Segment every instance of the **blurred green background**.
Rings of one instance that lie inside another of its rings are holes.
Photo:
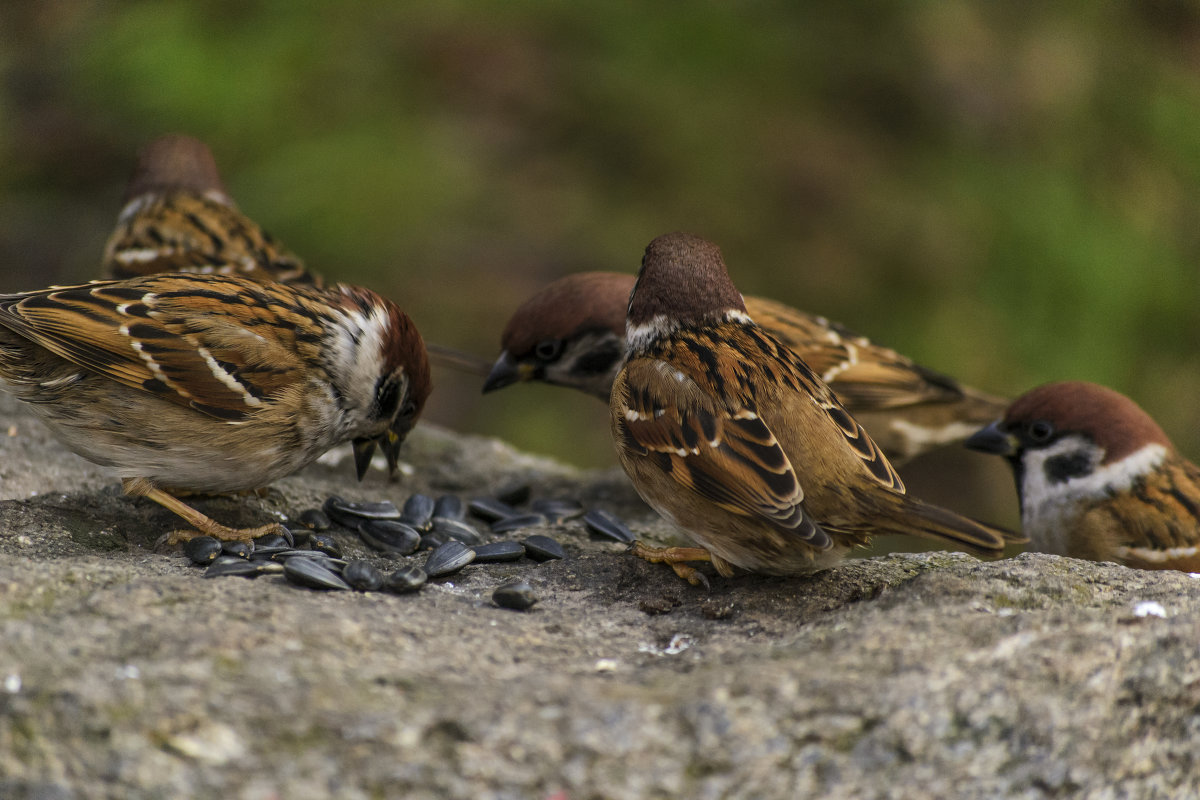
[[[592,269],[635,271],[645,244],[660,233],[683,228],[719,242],[740,288],[830,316],[941,371],[992,392],[1014,394],[1050,379],[1083,378],[1111,385],[1141,401],[1189,456],[1200,456],[1197,268],[1200,251],[1200,5],[1179,0],[1118,3],[927,3],[661,2],[649,4],[502,2],[124,2],[46,0],[2,5],[0,16],[0,290],[17,290],[93,278],[137,149],[162,132],[187,131],[210,143],[238,205],[325,275],[370,286],[399,300],[430,340],[494,357],[508,313],[532,291],[563,273]],[[439,372],[427,419],[590,466],[613,464],[606,409],[585,396],[534,385],[480,397],[480,380]],[[932,474],[959,481],[958,454],[935,454]]]

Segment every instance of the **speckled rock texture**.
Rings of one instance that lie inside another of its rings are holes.
[[[207,580],[178,554],[154,545],[177,521],[152,503],[122,497],[115,480],[67,452],[11,400],[0,397],[0,670],[0,798],[558,798],[1179,798],[1200,796],[1200,581],[1182,573],[1148,573],[1032,553],[989,563],[953,553],[898,554],[854,561],[807,579],[715,578],[709,593],[687,586],[665,568],[636,561],[618,544],[591,539],[579,521],[540,530],[565,544],[565,560],[473,565],[412,595],[324,593],[296,588],[276,576]],[[404,452],[412,474],[392,485],[378,469],[358,484],[346,450],[274,486],[265,497],[199,499],[196,505],[224,522],[248,524],[297,515],[334,492],[351,499],[405,499],[411,492],[481,494],[529,480],[536,496],[573,497],[624,515],[638,533],[659,541],[670,535],[614,471],[585,473],[516,452],[502,443],[418,426]],[[527,612],[500,609],[490,601],[494,587],[517,576],[529,580],[540,601]],[[344,532],[338,536],[347,552],[387,563]]]

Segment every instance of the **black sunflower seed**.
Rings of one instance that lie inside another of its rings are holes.
[[[319,560],[306,558],[290,558],[284,562],[283,569],[285,578],[292,583],[310,588],[330,590],[348,590],[352,588],[340,577]]]
[[[251,542],[239,540],[227,540],[222,543],[222,549],[224,553],[237,556],[244,559],[249,558],[254,546]]]
[[[502,502],[512,506],[519,505],[529,500],[531,492],[531,485],[527,483],[521,483],[512,485],[502,488],[496,492],[496,498]]]
[[[493,592],[492,599],[500,607],[518,610],[525,610],[533,606],[538,600],[534,593],[533,589],[527,581],[522,579],[509,582],[497,587]]]
[[[326,532],[324,533],[313,533],[310,538],[309,545],[312,550],[319,551],[336,558],[341,556],[341,549],[333,535]]]
[[[277,534],[269,534],[257,538],[253,540],[255,553],[263,549],[279,547],[290,547],[291,543],[284,536]]]
[[[465,507],[462,500],[459,496],[451,494],[446,494],[438,497],[435,503],[433,513],[433,517],[438,517],[457,520],[463,520],[465,513]]]
[[[426,573],[420,568],[414,565],[404,565],[387,575],[384,580],[384,588],[388,591],[399,594],[418,590],[424,585],[427,579]]]
[[[211,536],[197,536],[185,542],[183,546],[184,554],[194,563],[203,565],[211,563],[215,558],[223,552],[222,542]]]
[[[370,562],[363,560],[348,561],[342,572],[342,578],[354,589],[365,592],[372,591],[378,591],[383,585],[385,576]]]
[[[496,521],[491,524],[491,531],[495,533],[502,533],[529,527],[548,524],[547,518],[540,514],[534,514],[520,514],[504,518]]]
[[[417,551],[422,535],[410,525],[396,520],[368,520],[361,523],[358,528],[360,538],[371,548],[387,553],[398,555],[407,555]]]
[[[517,515],[519,512],[513,507],[494,498],[488,497],[476,497],[469,502],[468,509],[472,515],[489,522]]]
[[[324,510],[333,521],[354,531],[360,522],[366,519],[400,519],[401,513],[391,501],[354,503],[337,496],[331,496],[324,504]]]
[[[540,562],[555,559],[561,559],[565,557],[565,552],[561,544],[548,536],[540,535],[533,535],[526,538],[523,543],[527,555],[532,559]]]
[[[501,562],[519,560],[525,553],[525,548],[521,543],[514,541],[498,541],[485,544],[480,544],[473,547],[476,554],[475,562],[482,563]]]
[[[454,573],[461,569],[474,560],[476,556],[475,551],[467,547],[459,541],[451,540],[440,546],[431,553],[424,566],[424,570],[429,577],[438,577]]]
[[[631,543],[636,539],[636,535],[626,526],[622,520],[615,515],[603,509],[592,509],[583,516],[583,522],[589,531],[595,535],[625,544]]]
[[[309,530],[318,531],[324,531],[329,529],[331,522],[327,514],[319,509],[312,508],[302,511],[298,518],[298,523]]]
[[[434,501],[431,497],[420,493],[411,495],[403,506],[400,519],[418,530],[428,530],[433,513]]]
[[[537,499],[531,505],[531,510],[544,516],[552,523],[557,524],[581,516],[584,512],[583,506],[576,501],[549,499]]]
[[[482,536],[471,526],[464,522],[447,518],[433,517],[432,533],[440,533],[469,545],[473,545],[482,542]]]
[[[270,570],[265,563],[249,561],[238,557],[229,561],[215,562],[205,570],[204,577],[210,578],[235,576],[253,578]],[[282,566],[277,564],[273,567],[281,570]]]

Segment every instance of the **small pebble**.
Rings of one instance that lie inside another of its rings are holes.
[[[584,512],[583,506],[576,501],[550,499],[546,498],[535,500],[531,505],[531,511],[544,515],[551,523],[556,524],[581,516]]]
[[[565,552],[561,544],[548,536],[540,535],[533,535],[522,541],[527,555],[532,559],[541,562],[549,560],[564,558]]]
[[[548,524],[547,518],[540,514],[530,513],[532,514],[521,514],[504,518],[496,521],[491,524],[491,531],[495,533],[502,533],[529,527]]]
[[[222,551],[228,554],[237,556],[244,559],[249,558],[254,546],[250,541],[230,540],[222,542]]]
[[[489,522],[518,515],[518,511],[513,507],[492,497],[476,497],[469,502],[468,509],[472,515]]]
[[[358,529],[360,537],[371,548],[390,554],[407,555],[416,551],[420,544],[421,534],[411,526],[399,520],[366,520],[359,525]]]
[[[306,558],[290,558],[284,562],[283,569],[285,578],[292,583],[310,588],[330,590],[347,590],[351,588],[343,579],[318,560]]]
[[[531,485],[526,483],[512,485],[502,488],[496,492],[496,498],[502,502],[512,506],[519,505],[529,500],[531,492]]]
[[[425,584],[427,577],[425,571],[414,565],[404,565],[385,577],[384,582],[384,588],[388,591],[399,594],[418,590]]]
[[[431,553],[424,566],[424,570],[429,577],[438,577],[454,573],[471,563],[476,557],[475,551],[467,547],[459,541],[451,540],[440,546]]]
[[[429,530],[434,509],[434,500],[426,495],[418,493],[411,495],[404,504],[400,519],[418,530]]]
[[[183,552],[194,563],[203,565],[211,563],[223,550],[221,542],[212,536],[197,536],[185,542],[183,546]]]
[[[438,517],[457,520],[462,520],[465,515],[465,507],[462,500],[459,496],[451,494],[446,494],[438,497],[435,503],[433,513],[433,517]]]
[[[538,602],[538,598],[534,595],[533,589],[527,581],[520,579],[503,584],[495,589],[492,595],[493,602],[500,607],[517,610],[526,610]]]
[[[436,533],[440,533],[469,545],[482,543],[482,538],[478,532],[467,523],[448,518],[434,517],[432,531]]]
[[[476,557],[475,562],[481,563],[504,562],[518,560],[525,554],[525,548],[521,543],[514,541],[499,541],[474,546]]]
[[[329,529],[331,522],[328,516],[323,510],[313,508],[302,511],[298,518],[298,523],[309,530],[318,531],[325,531]]]
[[[602,509],[592,509],[583,516],[583,521],[587,529],[595,535],[625,544],[631,543],[636,539],[636,535],[626,526],[622,520],[612,513]]]
[[[384,585],[384,575],[370,562],[363,560],[348,561],[342,572],[342,578],[354,589],[365,592],[372,591],[377,591]]]

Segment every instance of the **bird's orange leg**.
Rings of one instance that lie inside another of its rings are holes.
[[[237,529],[222,525],[142,478],[123,479],[123,489],[127,495],[145,497],[161,505],[181,517],[191,525],[194,530],[176,530],[167,535],[167,543],[174,545],[188,540],[200,535],[207,535],[225,541],[248,540],[270,534],[288,535],[287,530],[278,522],[252,528]]]
[[[689,561],[713,561],[713,556],[707,549],[698,547],[653,547],[636,540],[631,546],[631,551],[635,556],[652,563],[665,563],[670,565],[677,575],[695,586],[704,586],[707,590],[710,586],[707,576],[685,563]]]

